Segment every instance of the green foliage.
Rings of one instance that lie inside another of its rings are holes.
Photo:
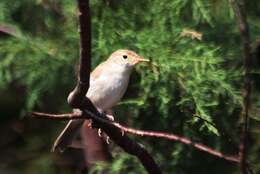
[[[133,174],[137,173],[140,174],[145,174],[146,172],[146,171],[137,159],[132,156],[127,155],[123,154],[118,154],[114,156],[115,160],[111,163],[113,164],[101,163],[97,163],[95,167],[88,173],[93,174],[100,174],[105,172],[107,174],[114,174],[114,173],[118,174],[122,174],[126,173]]]
[[[116,109],[116,117],[127,124],[136,128],[171,132],[186,136],[209,145],[220,150],[230,152],[236,152],[235,145],[239,139],[236,132],[242,100],[240,92],[242,85],[242,77],[240,37],[232,10],[226,0],[207,1],[203,0],[173,0],[169,1],[151,0],[126,0],[122,1],[110,0],[101,1],[97,0],[90,0],[92,16],[92,59],[93,67],[108,57],[110,53],[120,48],[125,48],[134,50],[145,57],[150,59],[159,67],[157,69],[148,65],[140,65],[134,73],[125,98]],[[0,4],[0,25],[10,26],[14,30],[13,36],[0,38],[0,89],[6,89],[13,85],[25,88],[25,103],[20,109],[27,112],[35,108],[63,112],[67,109],[66,96],[73,86],[75,81],[75,64],[78,60],[79,38],[77,30],[76,2],[69,0],[19,0],[2,0]],[[219,160],[214,160],[209,156],[183,145],[161,140],[137,138],[137,141],[145,142],[146,146],[166,173],[212,173],[213,169],[215,173],[237,171],[229,165]],[[99,164],[91,173],[98,173],[105,169],[109,173],[145,173],[145,171],[136,159],[123,153],[115,154],[112,164]],[[252,28],[252,41],[256,40],[260,30],[259,16],[257,16],[257,5],[253,1],[248,3],[249,23]],[[47,154],[40,159],[31,164],[40,168],[40,164],[45,164],[40,173],[56,173]],[[259,92],[255,92],[252,104],[255,108],[259,107]],[[259,150],[259,141],[254,147],[252,153]],[[254,112],[254,118],[259,118],[259,111]],[[202,34],[202,41],[193,35]],[[253,162],[260,158],[252,155]],[[131,115],[130,120],[126,119],[125,115]],[[193,34],[183,34],[190,30]],[[57,127],[52,127],[52,132],[56,131]]]
[[[18,82],[19,84],[27,87],[27,109],[32,109],[39,101],[40,96],[47,92],[52,95],[51,91],[60,83],[66,86],[74,74],[69,68],[64,67],[64,65],[69,66],[70,60],[65,58],[66,52],[61,52],[57,53],[58,48],[56,48],[51,44],[47,41],[40,38],[31,38],[22,36],[18,38],[13,39],[0,43],[0,49],[2,49],[1,55],[3,58],[1,61],[1,67],[0,80],[3,86],[14,81]],[[60,78],[62,74],[63,78]]]

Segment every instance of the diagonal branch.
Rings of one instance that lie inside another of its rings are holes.
[[[125,151],[130,154],[136,156],[140,161],[149,174],[162,174],[161,170],[155,162],[153,158],[146,150],[142,145],[132,140],[127,136],[122,136],[122,134],[121,130],[115,127],[114,125],[106,123],[107,122],[103,122],[98,118],[105,118],[104,114],[100,113],[95,107],[91,101],[86,97],[85,97],[82,103],[82,106],[86,109],[82,109],[82,117],[86,118],[87,119],[92,119],[92,126],[95,127],[100,128],[110,137],[113,142],[119,146]],[[93,117],[94,114],[97,117]]]
[[[77,113],[59,114],[61,115],[54,114],[50,114],[35,112],[32,113],[32,116],[36,118],[49,119],[65,120],[76,119],[90,119],[90,118],[96,122],[98,122],[98,126],[100,123],[111,126],[115,127],[119,129],[124,132],[136,135],[154,137],[167,139],[172,141],[176,141],[184,144],[189,145],[201,151],[203,151],[219,158],[225,159],[225,160],[238,163],[240,161],[239,157],[231,155],[227,155],[220,152],[207,146],[203,145],[204,144],[194,142],[188,138],[173,134],[166,133],[164,132],[146,131],[130,128],[122,125],[116,122],[113,122],[108,120],[102,115],[101,114],[97,115],[88,110],[84,110],[87,114],[87,116],[83,114],[81,115]]]
[[[100,128],[110,137],[112,141],[122,148],[122,149],[128,153],[137,157],[143,165],[146,170],[151,174],[162,174],[162,173],[150,154],[148,153],[142,145],[133,141],[127,136],[122,136],[122,131],[116,126],[113,123],[106,119],[104,115],[100,113],[94,108],[92,102],[86,99],[85,104],[89,104],[89,107],[91,111],[87,110],[83,110],[83,114],[79,114],[79,112],[64,114],[51,114],[36,112],[32,112],[31,114],[33,118],[49,119],[54,120],[61,120],[82,119],[92,119],[92,127]],[[118,124],[120,127],[120,123],[115,123]]]
[[[230,3],[233,9],[236,16],[240,31],[243,44],[243,52],[244,56],[243,56],[245,72],[244,80],[243,95],[243,109],[241,115],[242,119],[241,128],[242,126],[242,131],[239,154],[241,162],[241,169],[243,174],[247,174],[248,172],[247,158],[248,154],[248,142],[249,130],[248,132],[249,126],[249,113],[250,105],[251,85],[251,81],[250,74],[252,63],[251,50],[250,43],[251,45],[250,37],[249,28],[246,17],[245,6],[245,1],[243,0],[239,1],[240,5],[236,0],[230,0]]]
[[[79,75],[77,84],[73,91],[69,94],[68,99],[68,104],[72,107],[81,109],[84,115],[88,115],[82,110],[87,108],[93,113],[97,114],[99,113],[95,107],[89,99],[85,96],[88,90],[89,86],[90,73],[91,65],[91,20],[90,15],[89,0],[76,0],[78,1],[80,32],[80,54],[79,71]],[[93,124],[98,124],[101,129],[117,144],[127,152],[138,157],[141,162],[147,171],[151,174],[160,174],[162,173],[150,154],[139,144],[133,141],[125,135],[122,139],[121,134],[119,130],[115,128],[110,125],[98,123],[93,121]]]
[[[18,33],[15,28],[14,28],[10,26],[5,25],[5,24],[0,23],[0,36],[4,35],[17,36],[17,32]]]

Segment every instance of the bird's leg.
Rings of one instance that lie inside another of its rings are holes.
[[[101,137],[102,137],[102,129],[100,128],[98,128],[98,136]],[[103,111],[101,109],[97,108],[97,109],[101,114]]]
[[[92,129],[92,120],[90,119],[87,125],[88,127]]]
[[[106,138],[106,143],[109,144],[110,144],[109,139],[110,141],[110,137],[108,135]]]
[[[110,121],[114,121],[114,118],[112,109],[109,109],[105,111],[106,116]]]
[[[106,115],[106,116],[110,121],[114,121],[114,118],[112,109],[107,110],[105,111]],[[122,136],[124,136],[124,132],[122,129],[121,132]]]
[[[102,132],[101,128],[98,128],[98,136],[101,137],[102,137]]]
[[[114,121],[114,116],[112,115],[106,114],[106,116],[110,121]]]
[[[121,135],[124,136],[124,130],[121,129]]]

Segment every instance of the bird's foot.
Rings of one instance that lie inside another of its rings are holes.
[[[98,128],[98,136],[101,137],[102,137],[102,132],[101,128]]]
[[[87,126],[90,128],[94,128],[92,126],[92,121],[91,118],[88,122]]]
[[[110,138],[108,135],[106,138],[106,143],[109,144],[110,144],[110,140],[109,142]]]
[[[110,138],[110,137],[105,134],[106,142],[108,144],[110,144],[110,140],[109,142]],[[98,136],[101,137],[102,137],[102,131],[100,127],[98,130]]]
[[[121,130],[121,134],[123,137],[125,133],[124,130]]]
[[[106,117],[111,121],[114,121],[115,120],[113,115],[107,114],[106,113]]]

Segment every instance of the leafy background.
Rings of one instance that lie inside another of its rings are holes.
[[[236,20],[227,0],[206,1],[202,0],[125,0],[121,1],[111,0],[90,0],[92,16],[92,60],[93,68],[117,49],[124,48],[133,50],[156,63],[160,69],[155,69],[145,65],[138,66],[132,76],[128,90],[124,98],[115,109],[116,119],[132,127],[149,130],[157,130],[170,132],[189,137],[196,142],[201,142],[226,153],[233,154],[238,151],[240,114],[242,105],[241,89],[243,84],[243,75],[241,41]],[[23,174],[36,173],[44,174],[67,173],[74,173],[74,167],[68,153],[61,155],[49,153],[53,141],[64,124],[60,122],[41,120],[35,120],[28,118],[28,112],[34,110],[48,112],[57,112],[62,113],[70,111],[65,101],[68,93],[75,84],[75,73],[76,65],[79,55],[79,40],[76,2],[71,0],[1,0],[0,5],[0,26],[11,28],[11,36],[0,34],[0,129],[2,134],[0,139],[1,155],[0,173],[19,173]],[[165,173],[234,173],[238,172],[238,166],[229,162],[219,159],[198,151],[188,146],[173,142],[151,138],[132,137],[137,141],[145,145]],[[252,72],[253,83],[252,106],[250,114],[250,152],[249,159],[256,174],[260,172],[259,158],[260,144],[259,138],[260,104],[259,97],[260,37],[260,4],[255,0],[246,2],[246,7],[252,40],[254,68]],[[135,158],[128,155],[112,145],[111,150],[114,158],[111,164],[99,164],[88,173],[98,173],[105,168],[107,173],[145,173],[144,169]],[[182,33],[186,31],[192,31],[203,34],[201,40]]]

